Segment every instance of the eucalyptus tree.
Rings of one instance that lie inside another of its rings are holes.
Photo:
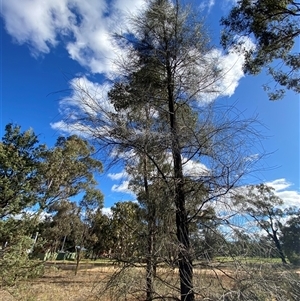
[[[1,162],[0,179],[0,219],[9,215],[21,213],[25,209],[39,204],[41,211],[47,208],[52,203],[70,198],[80,193],[84,193],[84,202],[100,201],[102,196],[97,186],[94,175],[102,171],[102,166],[101,162],[93,157],[94,153],[93,147],[86,141],[76,136],[65,137],[58,137],[56,145],[52,148],[48,148],[44,145],[38,144],[38,139],[32,130],[21,132],[21,127],[8,124],[5,129],[5,134],[0,145],[0,158]]]
[[[114,242],[114,235],[112,225],[112,221],[111,217],[106,215],[101,212],[103,211],[96,209],[90,217],[90,221],[91,237],[93,238],[93,242],[89,248],[92,253],[92,258],[96,259],[100,256],[111,256],[113,250]]]
[[[170,201],[168,186],[154,166],[144,153],[140,159],[136,164],[129,165],[127,161],[127,171],[131,178],[130,184],[130,188],[134,191],[137,196],[137,200],[141,209],[141,213],[142,223],[146,224],[142,231],[142,236],[145,237],[146,243],[143,247],[143,253],[142,260],[146,260],[146,300],[153,300],[155,293],[155,289],[154,285],[156,278],[156,270],[159,263],[163,262],[169,264],[172,256],[166,256],[172,254],[170,247],[176,243],[173,233],[175,233],[174,224],[174,219],[170,218],[171,213],[174,212],[174,207]],[[169,169],[168,163],[163,166],[165,158],[161,153],[155,161],[156,163],[160,162],[160,169]],[[147,154],[150,155],[150,150],[148,147]],[[151,153],[153,158],[154,153]]]
[[[252,186],[248,187],[248,190],[245,194],[236,196],[236,203],[240,208],[240,212],[243,212],[250,216],[256,223],[258,227],[266,233],[268,237],[274,244],[277,250],[278,254],[281,259],[283,263],[287,263],[280,239],[279,233],[282,226],[281,218],[289,216],[287,211],[279,207],[283,204],[283,200],[276,196],[273,189],[263,184]]]
[[[40,165],[40,171],[41,179],[38,193],[39,201],[39,205],[42,210],[45,209],[52,204],[59,201],[66,200],[83,193],[83,202],[102,201],[102,195],[97,186],[97,182],[94,176],[102,171],[102,163],[94,157],[94,148],[85,140],[75,135],[68,137],[59,137],[54,147],[50,149],[46,149],[42,155],[42,161]]]
[[[83,226],[80,216],[80,209],[76,203],[71,202],[68,200],[62,200],[52,204],[48,209],[48,215],[43,223],[42,228],[40,234],[40,238],[42,238],[46,241],[46,245],[49,247],[51,252],[55,252],[69,250],[75,251],[76,241],[81,234]]]
[[[237,45],[243,41],[242,37],[250,37],[254,39],[255,47],[245,52],[246,61],[245,68],[246,72],[250,74],[258,74],[265,66],[279,88],[269,92],[269,99],[274,100],[284,97],[284,87],[298,93],[300,92],[300,79],[299,75],[300,63],[300,57],[299,50],[296,46],[296,42],[299,37],[300,33],[299,19],[300,15],[300,2],[291,0],[279,0],[275,1],[263,0],[254,1],[250,0],[239,0],[226,18],[222,18],[221,23],[225,28],[222,38],[222,43],[224,47],[231,47]],[[265,87],[269,90],[268,86]]]
[[[84,140],[78,137],[58,138],[57,143],[52,149],[40,144],[36,135],[32,130],[22,132],[20,126],[8,124],[5,129],[5,134],[0,143],[0,230],[1,242],[5,247],[1,255],[0,263],[4,278],[9,280],[9,284],[19,277],[27,277],[41,270],[30,262],[28,251],[33,249],[32,234],[37,231],[41,215],[47,210],[53,210],[50,206],[57,206],[68,199],[82,194],[81,205],[85,207],[87,211],[96,206],[101,207],[103,197],[97,186],[94,175],[102,170],[101,162],[93,157],[94,149]],[[65,219],[60,225],[56,227],[56,232],[61,232],[65,226],[64,232],[72,231],[73,226],[68,227]],[[25,258],[20,259],[20,251]],[[80,225],[80,216],[77,220]]]
[[[36,204],[38,200],[37,194],[38,192],[40,175],[39,170],[41,154],[46,146],[39,144],[38,138],[32,130],[22,132],[20,126],[9,124],[5,126],[5,133],[0,144],[0,241],[2,249],[0,257],[0,274],[1,282],[3,286],[16,284],[18,280],[41,274],[41,268],[29,260],[28,252],[32,247],[32,241],[31,236],[35,222],[25,211]]]
[[[126,264],[130,261],[134,263],[137,258],[141,256],[141,252],[143,241],[142,232],[142,227],[140,209],[137,203],[127,201],[129,202],[118,202],[111,208],[112,212],[111,222],[112,232],[114,243],[114,248],[112,251],[113,258],[117,260],[122,263]]]

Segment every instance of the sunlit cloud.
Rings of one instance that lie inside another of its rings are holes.
[[[114,184],[111,189],[113,193],[114,192],[123,193],[132,195],[133,196],[135,195],[133,191],[129,188],[129,181],[125,180],[127,181],[124,181],[120,184]]]
[[[216,63],[215,67],[221,70],[218,80],[214,83],[213,87],[216,92],[204,95],[207,99],[207,101],[211,101],[219,97],[230,97],[233,95],[239,84],[239,82],[244,76],[243,66],[245,62],[244,52],[255,48],[255,46],[251,39],[246,37],[242,37],[238,39],[240,43],[237,47],[229,49],[227,54],[224,54],[222,50],[216,48],[209,52],[206,56],[211,59]]]
[[[123,170],[122,172],[116,173],[109,173],[108,176],[111,180],[118,180],[126,178],[128,178],[128,173]]]
[[[268,182],[264,183],[268,186],[273,187],[276,192],[281,191],[291,186],[292,184],[286,181],[286,179],[282,178],[281,179],[277,179],[270,182]]]
[[[210,174],[209,173],[209,169],[203,164],[202,163],[191,160],[189,160],[185,162],[185,160],[183,157],[183,171],[185,176],[193,177],[197,177]]]
[[[90,133],[91,129],[89,127],[77,122],[70,124],[70,123],[63,120],[53,123],[50,123],[50,125],[52,128],[52,129],[57,131],[63,134],[68,135],[76,135],[83,138],[89,138],[91,137]]]
[[[295,206],[300,208],[300,191],[292,190],[289,189],[293,184],[289,182],[284,178],[280,178],[270,182],[266,182],[265,184],[275,189],[275,194],[283,200],[285,206]]]
[[[94,73],[104,73],[108,75],[113,72],[115,66],[113,62],[121,53],[111,37],[113,33],[124,27],[124,21],[127,17],[126,14],[134,14],[145,5],[145,1],[139,0],[120,0],[116,1],[94,0],[81,1],[79,0],[47,0],[43,1],[37,0],[11,0],[2,2],[2,15],[5,22],[5,27],[7,31],[14,39],[18,44],[28,44],[34,56],[48,53],[60,43],[64,45],[71,58]]]

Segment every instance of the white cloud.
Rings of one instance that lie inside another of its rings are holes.
[[[51,128],[65,134],[70,135],[68,134],[74,135],[81,136],[79,137],[87,138],[91,137],[91,130],[89,127],[82,124],[76,122],[72,124],[68,122],[62,120],[54,123],[50,123]]]
[[[276,193],[278,196],[279,197],[283,200],[285,205],[288,206],[295,206],[299,208],[300,208],[300,193],[299,191],[291,190],[287,190],[285,191],[281,191]]]
[[[209,171],[209,169],[203,164],[202,163],[190,160],[185,162],[185,160],[183,157],[183,171],[185,176],[196,177],[198,177],[202,175],[208,175]]]
[[[111,87],[110,85],[105,83],[101,84],[89,81],[85,76],[81,77],[75,78],[70,81],[70,85],[72,92],[70,96],[63,99],[60,104],[61,113],[65,113],[68,108],[75,107],[81,111],[91,116],[95,116],[103,111],[104,112],[115,112],[113,105],[109,102],[107,98],[107,94]]]
[[[110,217],[112,216],[112,212],[111,207],[105,207],[101,209],[102,213],[107,216]]]
[[[120,11],[135,13],[145,5],[145,0],[118,0],[114,1],[96,0],[81,1],[77,0],[22,0],[4,0],[2,13],[7,31],[20,44],[29,44],[34,54],[47,53],[59,43],[63,43],[72,58],[94,73],[103,73],[110,78],[115,72],[113,61],[123,54],[120,48],[115,45],[111,38],[112,33],[124,26],[124,19]],[[92,130],[87,126],[77,122],[81,113],[86,113],[90,116],[101,113],[101,119],[105,121],[105,112],[113,112],[114,108],[107,100],[107,95],[110,85],[91,82],[84,76],[70,80],[71,94],[60,102],[60,111],[63,120],[51,124],[52,128],[67,133],[75,133],[85,137]],[[220,96],[231,96],[234,92],[244,74],[242,68],[244,61],[238,50],[231,50],[226,56],[221,50],[215,49],[207,55],[211,62],[218,62],[218,67],[223,70],[222,75],[212,88],[219,92],[213,93],[205,93],[206,88],[202,94],[202,100],[211,101]],[[245,48],[252,47],[251,40],[243,38]],[[206,3],[211,7],[215,4],[215,0],[210,0]],[[99,132],[107,129],[99,127]],[[199,82],[205,86],[208,84]]]
[[[62,40],[71,58],[77,61],[83,66],[88,68],[95,73],[103,73],[110,74],[113,70],[113,61],[121,52],[114,44],[111,38],[111,34],[123,26],[124,19],[120,13],[120,10],[130,11],[130,13],[136,12],[146,2],[142,0],[121,1],[89,0],[85,1],[77,0],[46,0],[42,1],[38,0],[4,0],[2,3],[2,14],[4,19],[7,32],[20,44],[29,44],[34,55],[42,53],[47,53]]]
[[[105,83],[100,84],[89,81],[85,76],[71,79],[70,84],[71,92],[69,96],[62,99],[59,103],[59,111],[63,119],[57,122],[50,124],[53,129],[69,134],[76,134],[80,136],[88,137],[97,134],[97,135],[106,136],[110,130],[110,120],[108,116],[111,113],[115,113],[115,110],[112,104],[107,100],[107,93],[110,89],[110,85]],[[98,127],[94,122],[92,128],[83,120],[92,119],[95,118],[99,121]]]
[[[244,65],[245,59],[243,54],[244,52],[254,48],[255,46],[251,39],[246,37],[240,37],[239,40],[240,46],[230,49],[226,55],[219,49],[214,49],[206,55],[216,62],[217,66],[221,71],[220,76],[218,80],[215,84],[215,90],[219,92],[213,94],[208,96],[210,101],[218,97],[227,96],[232,96],[238,86],[240,79],[244,77],[243,67]]]
[[[292,190],[288,190],[288,188],[294,185],[286,180],[287,179],[282,178],[281,179],[277,179],[273,181],[264,183],[266,184],[266,185],[274,188],[275,192],[275,194],[283,200],[285,206],[293,206],[300,207],[300,191]]]
[[[128,173],[125,172],[125,170],[121,171],[123,172],[116,173],[112,174],[114,173],[109,173],[108,176],[111,180],[119,180],[124,178],[128,178]]]
[[[209,0],[208,5],[209,9],[211,9],[215,4],[215,0]]]
[[[114,192],[130,194],[134,196],[135,195],[131,189],[129,187],[129,181],[125,180],[127,181],[123,181],[121,184],[117,185],[116,184],[112,186],[111,190]]]
[[[203,11],[207,9],[208,13],[209,13],[215,4],[215,0],[205,0],[207,1],[202,1],[199,6],[200,11]]]
[[[3,8],[2,13],[7,31],[18,43],[30,45],[33,54],[47,53],[59,43],[63,43],[71,58],[75,60],[88,69],[93,73],[102,73],[111,78],[116,72],[115,60],[125,53],[118,47],[111,37],[113,33],[131,25],[124,22],[126,13],[134,14],[146,5],[144,0],[118,0],[114,1],[100,0],[46,0],[42,1],[38,0],[4,0],[2,4]],[[219,50],[215,49],[207,55],[219,62],[217,66],[223,70],[223,74],[216,84],[216,89],[220,92],[209,95],[206,101],[210,101],[220,96],[231,96],[234,92],[244,74],[242,70],[244,59],[238,50],[230,50],[226,56]],[[75,91],[75,84],[85,84],[90,91],[98,91],[107,88],[88,81],[86,78],[77,78],[69,82]],[[245,49],[254,46],[249,39],[244,37],[240,40],[244,42]],[[210,10],[215,4],[215,0],[209,0],[204,3]],[[61,102],[64,113],[67,105]],[[65,103],[72,104],[69,99]],[[78,107],[83,106],[77,101]],[[85,104],[85,109],[94,109],[89,108]]]
[[[286,179],[282,178],[281,179],[277,179],[270,182],[267,182],[265,183],[266,185],[274,188],[276,192],[283,190],[291,186],[292,184],[286,181]]]

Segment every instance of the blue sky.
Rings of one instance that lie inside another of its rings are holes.
[[[61,124],[64,112],[61,100],[73,93],[70,83],[74,78],[86,78],[92,86],[102,82],[103,76],[109,76],[113,70],[112,61],[118,54],[111,41],[110,34],[124,26],[121,12],[136,13],[144,4],[144,0],[117,0],[113,1],[97,0],[42,0],[2,0],[1,15],[1,71],[0,118],[1,124],[0,133],[2,138],[5,125],[10,122],[21,125],[23,130],[31,128],[40,136],[40,141],[51,146],[63,131]],[[265,151],[271,154],[262,161],[266,168],[253,175],[252,183],[264,182],[273,186],[280,197],[290,204],[300,205],[300,168],[299,157],[300,117],[299,96],[289,91],[282,101],[270,102],[261,86],[270,79],[264,74],[254,77],[244,76],[241,69],[242,59],[236,55],[224,56],[218,43],[220,35],[219,19],[223,15],[227,14],[234,0],[211,1],[191,1],[192,5],[205,15],[207,25],[217,52],[222,57],[224,66],[230,66],[231,71],[224,85],[224,92],[219,101],[229,105],[234,104],[247,116],[258,114],[259,119],[265,126],[264,132],[267,137],[262,141]],[[109,207],[116,201],[134,198],[129,194],[124,194],[127,185],[117,175],[120,170],[115,168],[99,178],[100,188],[105,196],[105,206]],[[296,47],[300,48],[298,39]]]

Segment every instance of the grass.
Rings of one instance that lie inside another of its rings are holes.
[[[85,260],[80,264],[80,268],[78,274],[74,276],[75,263],[70,261],[59,261],[47,263],[44,276],[37,279],[22,282],[17,286],[4,291],[0,291],[0,301],[52,301],[56,300],[73,301],[131,301],[144,300],[145,292],[145,271],[144,267],[123,269],[122,266],[113,265],[113,262],[105,259],[95,261]],[[220,266],[217,265],[210,268],[199,265],[194,271],[194,282],[195,290],[210,300],[217,300],[224,292],[228,292],[239,282],[243,285],[248,285],[248,278],[254,276],[259,276],[257,272],[262,272],[261,268],[254,267],[249,270],[238,269],[228,260],[221,260],[225,258],[220,258],[217,260],[226,262]],[[159,267],[157,272],[158,276],[156,280],[156,291],[160,294],[169,298],[178,297],[178,291],[175,289],[179,287],[178,278],[178,269],[173,269],[165,267]],[[269,265],[263,260],[250,258],[252,259],[246,262],[250,262],[250,267],[254,263],[260,262],[265,269],[270,275]],[[205,300],[199,294],[196,300]],[[271,299],[265,298],[260,300],[268,301]],[[253,270],[253,275],[247,274]],[[105,289],[107,284],[109,284],[109,289]],[[278,261],[273,261],[277,265]]]
[[[88,261],[81,264],[80,270],[76,276],[74,274],[75,265],[71,262],[59,262],[48,263],[45,270],[45,274],[42,278],[22,282],[16,287],[10,288],[6,291],[0,291],[0,301],[52,301],[56,300],[73,301],[121,301],[143,300],[141,296],[145,296],[145,271],[144,267],[124,269],[113,265],[107,266],[107,262],[100,261],[96,262],[92,262]],[[178,296],[178,292],[173,288],[179,286],[178,279],[178,269],[158,268],[158,279],[156,282],[156,289],[162,295],[171,297]],[[215,276],[208,271],[201,273],[201,278],[199,272],[195,271],[195,282],[207,280],[211,283],[218,280]],[[105,286],[109,283],[109,289],[105,290]]]
[[[89,301],[100,300],[96,297],[99,295],[99,284],[105,281],[106,277],[111,274],[111,268],[103,267],[91,268],[83,263],[83,265],[76,276],[74,274],[74,264],[65,263],[64,265],[58,264],[52,266],[48,266],[43,277],[26,282],[22,282],[16,287],[7,289],[6,292],[0,290],[0,301],[22,301],[52,301],[56,300],[73,301]]]
[[[249,257],[239,256],[235,256],[234,259],[230,257],[225,257],[219,256],[214,259],[214,261],[222,263],[228,263],[237,261],[245,263],[271,263],[275,264],[280,263],[282,262],[280,258],[272,258],[254,257]]]

